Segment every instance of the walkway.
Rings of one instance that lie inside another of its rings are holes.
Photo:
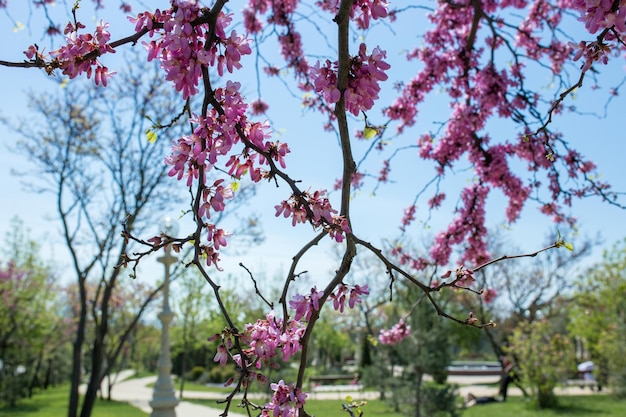
[[[149,377],[123,380],[114,385],[112,391],[112,400],[127,402],[136,407],[149,414],[151,413],[152,409],[149,404],[153,394],[153,388],[148,386],[156,381],[156,376]],[[219,417],[222,411],[216,408],[209,407],[185,401],[181,401],[176,408],[176,413],[177,417]],[[194,392],[186,391],[184,395],[188,398],[206,399],[215,398],[215,394],[207,392]],[[132,376],[133,371],[123,371],[120,378]],[[228,416],[235,417],[247,417],[242,414],[229,412]]]
[[[152,410],[149,404],[153,391],[148,385],[156,381],[156,376],[133,379],[124,379],[133,376],[133,371],[123,371],[120,375],[121,382],[116,383],[112,390],[112,396],[114,400],[127,402],[149,414]],[[488,376],[449,376],[448,382],[460,385],[459,393],[465,398],[469,392],[477,396],[496,396],[498,389],[497,385],[498,377]],[[177,417],[219,417],[222,411],[216,408],[199,405],[183,400],[176,408]],[[337,389],[331,392],[315,392],[309,393],[309,399],[343,400],[349,394],[356,400],[378,399],[378,392],[364,391],[349,392],[342,389]],[[557,395],[588,395],[593,392],[589,389],[582,389],[576,386],[555,389]],[[221,400],[218,394],[210,392],[185,391],[184,398]],[[522,396],[521,390],[511,384],[509,391],[509,396]],[[234,408],[227,414],[232,417],[247,417],[242,414],[234,412]],[[260,398],[259,396],[250,394],[251,397]]]

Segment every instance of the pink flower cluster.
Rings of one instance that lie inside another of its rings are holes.
[[[497,297],[498,294],[496,290],[492,288],[486,288],[488,289],[483,289],[481,292],[481,297],[484,303],[489,304],[493,303]]]
[[[274,312],[270,312],[265,319],[246,325],[240,339],[241,343],[248,346],[243,348],[243,357],[239,353],[231,354],[234,345],[232,332],[226,328],[222,333],[216,334],[208,339],[210,341],[221,340],[213,360],[223,366],[230,360],[234,361],[245,372],[241,372],[246,378],[245,384],[257,379],[263,383],[268,381],[263,373],[251,369],[260,370],[264,367],[278,367],[272,361],[278,354],[282,352],[282,360],[285,361],[301,350],[301,339],[306,328],[300,321],[290,320],[284,325],[282,320],[275,317]]]
[[[431,248],[430,253],[436,263],[440,265],[445,265],[450,257],[454,245],[465,244],[466,250],[461,260],[464,261],[480,263],[488,258],[488,252],[486,247],[486,243],[483,239],[487,232],[485,225],[485,204],[489,189],[483,185],[475,184],[463,189],[461,197],[463,205],[457,209],[457,216],[445,231],[440,232],[435,238],[434,244]]]
[[[609,55],[611,51],[609,45],[595,41],[589,42],[581,41],[577,44],[570,44],[575,51],[573,59],[575,62],[584,57],[584,61],[580,69],[585,72],[590,68],[594,62],[599,62],[606,65],[608,62]]]
[[[241,141],[240,130],[251,144],[284,166],[284,158],[289,150],[285,144],[275,143],[266,140],[272,135],[267,123],[252,122],[247,119],[246,113],[247,105],[239,93],[240,84],[228,81],[225,88],[219,88],[214,91],[214,98],[224,109],[211,108],[205,117],[195,116],[191,120],[195,127],[192,135],[184,136],[173,142],[172,152],[164,161],[171,167],[167,174],[180,180],[186,177],[186,186],[191,187],[195,181],[203,185],[197,198],[200,199],[198,215],[208,220],[211,218],[211,212],[223,212],[226,207],[226,201],[234,196],[232,189],[224,184],[224,180],[217,180],[211,185],[206,184],[208,171],[212,169],[220,157],[230,156],[227,165],[230,175],[240,178],[245,172],[249,172],[252,179],[258,182],[262,177],[261,169],[256,166],[257,158],[259,164],[267,163],[264,156],[251,151],[247,148],[241,155],[232,155],[232,148]],[[207,263],[217,265],[219,248],[226,245],[226,232],[207,221],[206,225],[208,244],[204,246]]]
[[[622,0],[573,0],[573,7],[581,12],[586,29],[593,34],[602,29],[606,29],[614,27],[619,33],[626,33],[626,1]]]
[[[309,66],[303,52],[302,41],[300,33],[296,30],[292,19],[299,2],[298,0],[277,1],[269,0],[250,0],[248,6],[243,10],[244,23],[247,33],[256,34],[262,31],[264,26],[261,22],[258,16],[272,11],[266,22],[273,27],[280,26],[285,27],[285,31],[279,34],[278,39],[280,46],[282,55],[290,68],[294,70],[297,77],[303,77],[308,73]]]
[[[219,157],[228,155],[234,146],[241,140],[237,129],[242,125],[246,126],[252,140],[258,141],[259,137],[263,138],[270,135],[268,128],[257,123],[248,123],[245,113],[247,105],[239,93],[240,84],[228,81],[225,88],[219,88],[215,90],[214,95],[217,102],[224,107],[225,110],[222,115],[218,109],[212,108],[205,117],[196,116],[191,120],[196,126],[192,136],[184,136],[176,141],[172,148],[172,154],[166,159],[166,163],[172,166],[168,174],[179,179],[186,177],[188,187],[192,184],[193,180],[199,180],[204,184],[207,177],[199,178],[200,167],[206,170],[211,169]],[[265,144],[259,143],[265,148]]]
[[[298,417],[302,408],[306,401],[307,394],[302,392],[301,388],[297,388],[292,384],[286,385],[282,379],[277,383],[272,383],[270,386],[274,392],[271,401],[266,403],[261,413],[261,417]]]
[[[351,19],[355,20],[359,29],[365,29],[369,28],[371,19],[375,20],[387,17],[388,13],[388,2],[381,0],[355,0],[352,4],[350,15]],[[334,14],[338,12],[339,0],[317,0],[317,6]]]
[[[341,283],[333,293],[328,297],[332,300],[334,309],[343,313],[346,305],[346,299],[351,310],[355,305],[361,303],[361,297],[369,294],[369,290],[368,285],[361,286],[359,285],[349,286],[345,284]]]
[[[414,203],[412,205],[405,209],[404,210],[400,228],[402,231],[406,231],[406,228],[411,225],[411,224],[415,219],[415,215],[417,207]]]
[[[159,38],[145,44],[148,51],[148,60],[159,59],[166,74],[166,79],[173,82],[177,91],[182,92],[183,100],[198,94],[198,84],[202,74],[201,69],[203,65],[215,67],[219,75],[223,76],[225,68],[228,72],[241,68],[241,56],[251,54],[250,41],[244,36],[240,36],[234,29],[228,37],[225,32],[225,28],[231,23],[231,17],[222,13],[218,17],[215,32],[215,40],[209,47],[205,47],[205,41],[210,30],[207,24],[196,24],[196,20],[201,16],[202,12],[200,5],[196,1],[180,0],[173,0],[173,8],[163,12],[157,11],[153,14],[147,12],[130,19],[135,25],[135,30],[150,29],[149,35],[160,34]]]
[[[350,183],[353,190],[358,190],[362,188],[364,184],[364,179],[366,175],[364,173],[356,171],[351,177]],[[340,178],[335,181],[335,183],[333,186],[333,190],[337,191],[342,189],[343,184],[343,180]]]
[[[326,195],[326,190],[317,190],[312,193],[304,192],[299,196],[292,196],[289,200],[280,202],[282,203],[275,206],[276,212],[276,217],[281,215],[286,218],[291,217],[293,226],[299,223],[309,222],[315,227],[322,227],[328,230],[330,236],[337,242],[342,242],[346,233],[350,233],[348,222],[343,216],[338,216],[337,211],[333,209]]]
[[[294,320],[289,320],[284,326],[282,319],[276,318],[272,311],[263,320],[259,319],[256,323],[246,325],[242,341],[250,345],[249,349],[243,350],[251,358],[257,369],[261,369],[263,364],[268,365],[271,359],[275,357],[279,351],[282,352],[282,359],[285,361],[298,352],[301,348],[300,340],[305,331],[305,327],[301,322]]]
[[[469,287],[475,282],[474,271],[470,269],[466,269],[462,266],[459,266],[454,273],[454,280],[445,284],[460,287]],[[452,274],[452,270],[449,270],[441,276],[441,279],[448,279]]]
[[[386,70],[390,68],[389,64],[384,61],[386,53],[377,47],[367,56],[366,45],[361,43],[358,55],[352,58],[349,79],[344,95],[346,109],[357,117],[360,112],[371,109],[378,97],[380,90],[379,82],[387,80]],[[337,85],[337,77],[338,63],[326,60],[324,65],[320,65],[319,61],[310,70],[309,74],[316,92],[321,93],[328,103],[336,103],[342,97]]]
[[[225,199],[232,199],[234,196],[232,189],[228,186],[223,185],[224,179],[219,179],[214,182],[212,186],[203,189],[201,195],[201,203],[198,210],[198,216],[203,217],[210,218],[210,209],[216,212],[222,212],[225,208]]]
[[[428,260],[423,257],[415,257],[411,254],[406,252],[400,244],[395,244],[397,245],[392,246],[390,250],[391,255],[395,257],[401,265],[408,265],[417,271],[421,271],[425,269],[429,264]]]
[[[418,139],[419,155],[434,162],[437,175],[442,177],[450,167],[465,157],[472,163],[477,179],[477,186],[466,189],[463,196],[463,205],[452,225],[438,236],[431,253],[437,263],[446,264],[455,245],[462,245],[468,250],[463,261],[485,259],[484,201],[491,189],[500,189],[507,197],[506,219],[511,223],[517,219],[533,190],[542,186],[539,181],[521,179],[510,166],[520,160],[528,164],[528,170],[535,172],[544,171],[550,182],[548,186],[556,208],[561,202],[567,205],[571,196],[587,192],[587,186],[564,192],[557,176],[553,175],[554,164],[546,158],[546,143],[558,143],[559,137],[546,131],[547,138],[534,137],[531,131],[512,140],[491,144],[491,138],[484,132],[492,116],[521,121],[522,126],[542,112],[539,95],[528,88],[523,69],[527,62],[550,60],[550,72],[558,75],[571,56],[572,46],[560,37],[556,28],[572,3],[535,0],[530,2],[513,0],[501,2],[481,2],[481,13],[490,23],[484,34],[486,43],[478,43],[483,27],[479,21],[477,37],[468,38],[475,28],[475,11],[470,3],[456,4],[441,1],[429,16],[432,26],[425,34],[423,46],[407,53],[408,60],[419,60],[421,69],[412,80],[398,86],[400,96],[384,111],[388,117],[399,122],[399,132],[416,123],[419,108],[434,90],[445,90],[449,96],[452,109],[444,127],[434,138],[432,134],[424,134]],[[605,61],[610,51],[605,43],[615,35],[608,31],[602,42],[581,43],[574,59],[586,59],[583,69],[588,69],[592,62]],[[612,12],[621,17],[624,1],[581,1],[596,14],[613,6]],[[513,15],[526,14],[517,27],[500,17],[508,7]],[[586,167],[579,170],[576,162],[564,161],[568,171],[576,171],[575,180],[584,179]],[[493,56],[512,56],[513,65],[503,66]],[[402,227],[406,227],[414,217],[409,209],[403,217]],[[438,207],[442,198],[438,193],[428,202],[431,207]],[[330,97],[337,94],[326,83],[322,93]],[[615,20],[610,17],[602,21],[605,28]],[[474,39],[477,43],[469,45],[467,39]],[[515,51],[512,42],[506,39],[515,39]]]
[[[115,51],[108,43],[110,40],[110,34],[107,29],[109,23],[100,22],[96,27],[95,34],[78,34],[79,30],[86,27],[78,21],[76,25],[69,23],[67,24],[64,31],[67,44],[49,53],[58,63],[59,67],[65,75],[72,79],[84,73],[90,79],[93,72],[95,85],[100,85],[107,86],[109,77],[115,73],[109,73],[108,68],[101,63],[97,58],[106,53],[114,53]],[[38,49],[34,46],[30,46],[24,53],[30,59],[43,59],[43,55],[39,53]]]
[[[390,345],[395,345],[399,343],[406,338],[410,336],[410,326],[402,319],[388,330],[384,329],[380,331],[378,339],[381,344]]]
[[[299,321],[303,316],[306,321],[309,321],[313,313],[319,310],[319,300],[324,295],[324,291],[317,291],[316,287],[312,287],[310,295],[303,296],[297,293],[289,302],[290,308],[295,310],[294,320]]]

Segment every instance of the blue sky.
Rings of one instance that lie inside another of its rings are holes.
[[[291,145],[292,154],[287,160],[288,170],[294,178],[301,178],[306,187],[331,189],[336,178],[340,176],[336,139],[322,130],[320,117],[299,111],[297,99],[291,97],[276,79],[261,85],[261,96],[272,105],[269,115],[278,134]],[[67,260],[64,247],[60,245],[59,226],[55,217],[52,196],[29,193],[11,172],[29,170],[28,160],[7,150],[16,140],[16,135],[0,125],[0,185],[2,189],[2,203],[0,207],[0,234],[4,235],[13,216],[20,216],[32,230],[33,236],[44,242],[45,254],[62,264]],[[618,95],[609,105],[606,118],[566,114],[557,117],[554,125],[563,131],[570,143],[597,164],[601,175],[618,190],[626,190],[626,177],[623,172],[626,143],[623,122],[624,99]],[[433,176],[429,166],[417,162],[407,154],[393,173],[397,181],[379,190],[376,197],[370,196],[371,186],[354,197],[353,227],[361,237],[378,244],[382,238],[396,236],[403,209],[410,204],[418,184],[426,182]],[[267,239],[263,247],[251,248],[244,256],[223,254],[225,268],[238,270],[237,263],[242,261],[249,267],[270,277],[282,275],[299,246],[314,236],[309,226],[303,226],[293,229],[288,221],[275,218],[273,206],[288,197],[287,188],[265,183],[260,185],[257,198],[251,203],[253,210],[261,215]],[[58,86],[47,81],[44,73],[38,70],[0,67],[0,84],[3,94],[0,104],[0,115],[14,119],[28,117],[26,98],[23,93],[27,88],[43,94]],[[607,245],[626,236],[626,212],[596,199],[574,202],[573,213],[580,221],[580,234],[593,236],[600,232]],[[550,220],[538,214],[537,207],[528,202],[520,220],[509,228],[511,241],[528,251],[541,247],[547,233],[556,229]],[[582,112],[603,114],[609,87],[617,85],[624,76],[624,62],[616,57],[603,71],[600,90],[589,90],[590,82],[568,103],[576,105]],[[34,39],[44,45],[35,29],[38,21],[33,18],[30,30],[12,31],[2,24],[3,41],[0,45],[0,60],[22,60],[22,52]],[[413,145],[419,133],[432,128],[433,122],[445,120],[445,102],[435,94],[432,98],[434,105],[423,109],[421,123],[400,139]],[[298,269],[307,269],[321,276],[332,269],[330,244],[326,243]],[[451,218],[450,211],[433,213],[428,229],[420,228],[418,223],[410,230],[414,240],[420,241],[424,235],[432,235],[445,226]],[[496,194],[489,201],[490,217],[489,226],[497,229],[503,220],[504,200]],[[412,70],[403,64],[397,53],[388,59],[398,64],[392,67],[390,81],[384,88],[383,97],[392,96],[391,82]],[[257,94],[257,85],[252,75],[242,80],[244,92],[253,100]],[[550,97],[556,93],[545,74],[538,72],[535,80]],[[450,178],[448,194],[463,186],[467,179],[462,174],[455,178]],[[491,135],[495,138],[515,133],[495,122]],[[133,27],[117,18],[117,27],[123,27],[121,34],[129,34]],[[151,260],[146,266],[147,274],[161,274]],[[370,118],[372,123],[383,122],[382,117],[372,111]],[[11,17],[27,22],[23,11],[14,13]],[[402,34],[401,25],[411,23],[400,21],[393,29]],[[356,148],[358,159],[366,144]],[[0,21],[9,22],[5,16],[0,15]],[[372,167],[378,166],[375,155]],[[268,45],[268,57],[273,53]],[[426,206],[423,199],[419,206]],[[428,216],[422,211],[422,219]],[[591,37],[580,32],[587,39]]]

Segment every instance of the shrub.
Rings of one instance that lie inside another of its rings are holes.
[[[512,357],[516,357],[521,373],[521,382],[530,389],[537,406],[541,409],[556,407],[557,399],[554,393],[554,389],[558,383],[567,379],[567,375],[576,366],[575,361],[574,350],[569,340],[564,336],[553,331],[548,322],[544,320],[521,325],[514,331],[508,351]]]
[[[223,366],[214,366],[209,370],[208,375],[208,382],[215,383],[222,383],[226,382],[229,378],[237,376],[237,372],[235,366],[232,364],[227,364]]]
[[[194,366],[189,372],[189,379],[192,381],[196,382],[204,375],[206,371],[204,367],[200,366]]]
[[[449,384],[439,384],[432,382],[426,382],[422,384],[421,401],[421,415],[431,417],[456,417],[460,415],[460,411],[457,404],[458,392],[458,386]]]

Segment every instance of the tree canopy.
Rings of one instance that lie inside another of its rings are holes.
[[[139,12],[128,1],[120,4],[123,13],[132,13],[129,24],[111,20],[91,24],[83,10],[90,2],[79,1],[65,9],[70,22],[55,19],[51,1],[33,1],[32,13],[43,13],[48,24],[42,29],[53,45],[49,51],[35,43],[23,46],[25,60],[0,60],[0,67],[38,68],[69,80],[85,76],[101,87],[112,88],[116,75],[110,55],[134,45],[145,50],[143,60],[156,61],[176,98],[167,104],[176,108],[144,131],[147,142],[158,142],[174,125],[185,130],[174,138],[165,161],[153,160],[146,168],[165,171],[190,197],[186,214],[193,224],[178,236],[139,234],[129,226],[123,229],[123,240],[141,248],[119,255],[118,267],[134,268],[147,256],[170,244],[177,251],[193,248],[187,265],[195,267],[212,290],[227,326],[219,336],[215,362],[236,364],[240,371],[232,392],[244,390],[255,380],[264,380],[267,367],[275,357],[300,363],[295,381],[270,381],[274,395],[269,403],[257,406],[244,395],[244,406],[261,409],[263,416],[303,412],[306,396],[302,389],[306,371],[308,345],[322,308],[352,309],[372,292],[366,283],[351,281],[351,265],[359,252],[371,252],[383,266],[389,280],[389,298],[398,279],[416,287],[441,315],[462,324],[484,327],[471,312],[457,318],[437,303],[437,294],[451,287],[481,293],[473,286],[475,273],[509,257],[537,255],[545,250],[572,246],[561,238],[537,252],[492,258],[487,245],[487,220],[495,211],[511,224],[519,219],[528,203],[559,224],[576,224],[570,209],[577,198],[594,197],[623,209],[623,196],[602,179],[595,164],[576,149],[575,142],[554,128],[554,120],[571,109],[567,101],[575,92],[596,84],[598,71],[623,52],[626,8],[622,1],[471,0],[427,2],[407,5],[379,0],[320,0],[316,2],[255,0],[247,2],[172,0]],[[291,224],[308,240],[287,255],[291,260],[278,300],[269,300],[249,272],[258,296],[268,305],[267,315],[239,329],[220,293],[221,254],[230,241],[229,233],[215,220],[228,211],[242,183],[255,183],[269,195],[265,181],[278,187],[278,195],[268,208]],[[298,284],[306,274],[299,267],[304,258],[318,258],[317,244],[332,241],[339,249],[340,259],[322,283],[302,292]],[[397,242],[400,234],[423,234],[423,223],[438,209],[451,213],[448,224],[435,233],[426,255],[414,253]],[[303,130],[279,135],[272,121],[273,106],[292,115],[319,121],[315,136]],[[300,140],[314,141],[320,153],[308,158],[318,171],[307,177],[299,170],[292,151]],[[401,215],[400,232],[390,231],[382,241],[371,242],[367,230],[391,211]],[[389,206],[375,212],[359,194],[368,191],[389,197]],[[491,210],[487,202],[495,195],[504,196],[505,203]],[[458,172],[465,181],[460,187],[448,181]],[[368,213],[368,221],[355,221],[358,210]],[[0,0],[0,7],[9,11],[14,3]],[[384,192],[397,182],[403,191]],[[106,5],[101,1],[93,1],[97,11]],[[269,95],[274,88],[283,90],[283,95]],[[432,118],[430,125],[422,120],[426,114]],[[232,398],[224,404],[228,413]]]

